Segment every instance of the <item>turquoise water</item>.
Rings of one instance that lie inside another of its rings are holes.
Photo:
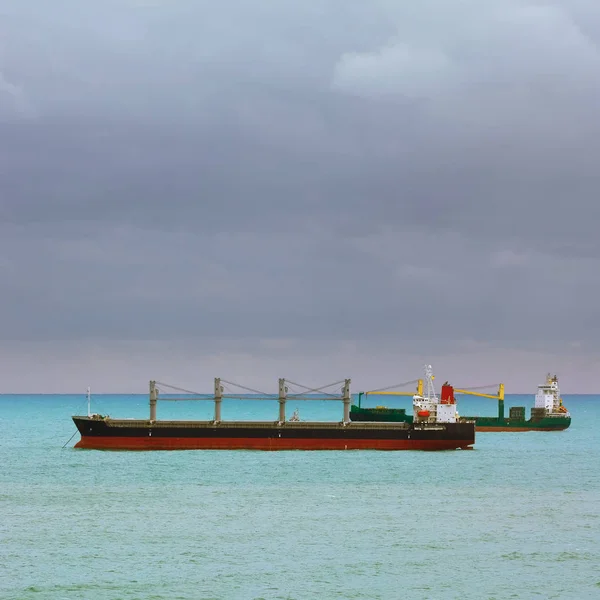
[[[0,599],[36,600],[81,599],[354,599],[600,599],[600,396],[563,396],[574,422],[566,432],[477,433],[475,451],[433,452],[292,452],[270,453],[237,451],[105,452],[72,449],[78,435],[63,449],[75,429],[69,416],[87,411],[83,396],[0,396]],[[147,398],[140,396],[96,396],[91,409],[117,417],[147,417]],[[276,402],[224,401],[223,418],[276,418]],[[302,418],[340,420],[341,406],[337,403],[300,402],[289,406],[290,413],[297,405]],[[159,418],[210,417],[212,405],[159,403]],[[459,406],[461,414],[495,414],[496,404],[491,400],[467,398]],[[507,406],[532,404],[533,396],[507,397]]]

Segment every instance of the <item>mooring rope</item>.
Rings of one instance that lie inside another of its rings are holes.
[[[76,429],[72,436],[69,439],[62,447],[64,449],[78,432],[78,430]]]

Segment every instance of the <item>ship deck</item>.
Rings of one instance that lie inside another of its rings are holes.
[[[309,429],[321,429],[325,430],[343,428],[357,430],[371,430],[375,429],[394,430],[401,430],[408,429],[410,424],[403,422],[366,422],[318,421],[251,421],[247,420],[241,421],[185,420],[158,420],[154,421],[142,419],[113,419],[109,417],[101,419],[84,416],[74,416],[73,419],[81,422],[98,423],[103,423],[108,427],[114,428],[169,429],[203,429],[208,428],[231,429],[266,429],[281,428],[298,430]],[[435,429],[435,424],[431,424],[431,428]]]

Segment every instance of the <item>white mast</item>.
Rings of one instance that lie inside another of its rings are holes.
[[[91,394],[90,387],[87,387],[87,397],[88,413],[88,417],[91,417]]]
[[[435,391],[433,370],[431,365],[425,365],[425,389],[419,392],[413,396],[413,418],[415,423],[453,423],[457,422],[458,416],[456,405],[452,392],[449,397],[440,400]],[[443,387],[442,395],[449,390]]]
[[[426,365],[425,368],[426,390],[425,397],[429,399],[435,399],[436,396],[433,381],[434,377],[432,367],[431,365]]]

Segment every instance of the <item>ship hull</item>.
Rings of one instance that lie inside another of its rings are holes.
[[[501,425],[497,426],[477,426],[477,432],[517,432],[540,431],[563,431],[568,427],[557,427],[547,428],[531,426],[515,427],[517,426],[504,426]]]
[[[463,417],[467,420],[474,420],[476,425],[476,430],[480,432],[508,432],[512,431],[516,432],[533,431],[562,431],[568,428],[571,423],[571,417],[549,417],[533,418],[528,420],[515,418],[506,418],[501,420],[496,417]]]
[[[539,423],[528,421],[522,421],[514,423],[506,423],[491,424],[487,423],[483,424],[477,423],[477,418],[475,418],[476,422],[476,430],[479,432],[503,432],[548,431],[565,431],[570,425],[570,421],[566,423],[562,422],[552,423]]]
[[[384,424],[366,423],[359,424],[288,422],[282,424],[270,422],[228,422],[216,424],[209,421],[160,421],[97,419],[85,417],[72,417],[82,437],[75,448],[126,450],[182,450],[186,449],[227,450],[262,450],[266,451],[289,450],[440,450],[469,449],[475,443],[475,429],[473,423],[448,423],[423,426],[393,423]]]

